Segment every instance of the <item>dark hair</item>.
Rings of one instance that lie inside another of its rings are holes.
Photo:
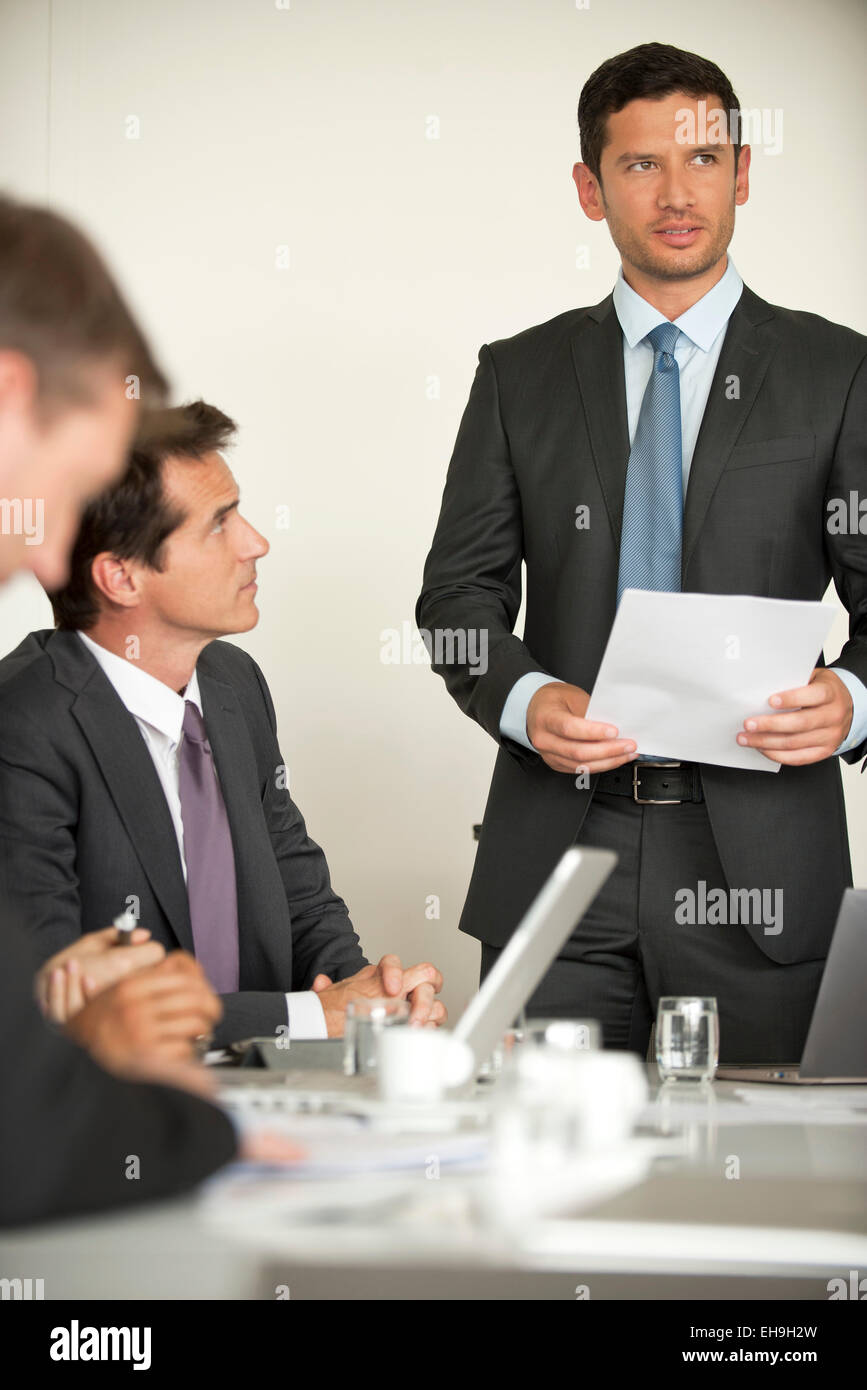
[[[168,459],[200,459],[229,445],[238,428],[235,423],[215,407],[200,400],[183,405],[143,413],[124,476],[85,507],[71,557],[67,585],[49,595],[58,628],[87,630],[99,617],[99,600],[91,576],[92,561],[100,553],[109,552],[120,559],[134,559],[157,571],[162,567],[162,548],[169,535],[186,519],[181,510],[167,502],[163,489],[163,467]]]
[[[90,404],[94,395],[87,373],[104,366],[115,366],[119,375],[138,378],[138,396],[145,404],[158,405],[164,400],[169,385],[156,363],[147,342],[103,260],[91,242],[70,221],[44,207],[25,204],[0,193],[0,348],[19,350],[35,364],[38,382],[38,411],[45,420],[72,403]]]
[[[668,45],[653,42],[640,45],[607,60],[588,78],[581,91],[578,107],[578,120],[582,160],[600,182],[601,155],[606,143],[607,118],[623,109],[632,100],[644,98],[660,98],[681,91],[695,98],[715,96],[725,111],[736,165],[740,150],[740,107],[738,99],[727,77],[716,64],[695,54]]]

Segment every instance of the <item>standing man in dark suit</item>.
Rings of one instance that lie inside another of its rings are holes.
[[[829,524],[842,499],[864,494],[867,474],[867,339],[812,314],[773,307],[744,285],[727,253],[737,207],[747,202],[750,148],[741,142],[737,96],[716,64],[664,44],[646,44],[607,61],[586,81],[578,109],[582,159],[573,174],[582,208],[591,220],[606,220],[622,262],[615,289],[603,301],[484,347],[454,450],[416,617],[427,634],[452,633],[451,656],[434,663],[456,701],[501,745],[461,928],[481,940],[483,976],[561,853],[572,843],[610,846],[620,855],[617,868],[530,1003],[529,1013],[600,1017],[606,1045],[644,1051],[660,994],[716,995],[720,1008],[722,1058],[729,1060],[799,1060],[842,891],[852,880],[838,755],[853,763],[867,754],[867,544],[858,529]],[[621,592],[628,587],[820,601],[831,578],[850,614],[849,639],[832,667],[820,663],[803,689],[769,692],[769,714],[745,721],[739,739],[781,767],[773,774],[666,760],[664,750],[637,750],[628,732],[584,717]],[[781,893],[781,919],[678,921],[676,894],[733,891]],[[474,669],[457,657],[486,633],[487,669]],[[524,639],[512,634],[521,602],[521,561],[528,567]]]
[[[258,666],[243,650],[215,638],[251,629],[258,620],[256,565],[269,546],[240,513],[238,487],[221,453],[236,432],[231,419],[202,401],[152,414],[122,480],[88,506],[73,550],[69,582],[51,596],[59,630],[34,633],[0,663],[0,855],[11,869],[9,889],[43,957],[100,928],[127,906],[165,947],[192,951],[222,999],[224,1014],[214,1036],[220,1045],[255,1034],[306,1039],[342,1035],[346,1002],[364,996],[408,996],[412,1021],[437,1023],[445,1019],[440,973],[428,962],[405,969],[389,954],[374,967],[366,962],[343,901],[332,889],[325,855],[308,836],[303,818],[289,792],[270,694]]]

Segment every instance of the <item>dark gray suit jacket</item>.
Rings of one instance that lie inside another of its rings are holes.
[[[169,949],[194,950],[188,902],[174,825],[152,760],[138,727],[92,655],[73,632],[44,630],[30,635],[0,662],[0,879],[43,960],[83,933],[109,925],[131,895],[138,900],[141,924]],[[224,1017],[215,1038],[218,1044],[274,1030],[286,1021],[285,991],[307,989],[319,971],[341,980],[366,964],[344,902],[333,891],[323,851],[308,837],[303,817],[287,791],[270,692],[256,663],[240,649],[221,640],[202,651],[197,667],[204,717],[226,805],[235,852],[239,925],[240,992],[223,996]]]
[[[0,902],[0,1111],[0,1226],[13,1226],[165,1198],[188,1189],[236,1155],[235,1129],[226,1115],[200,1097],[167,1086],[127,1082],[106,1073],[81,1049],[45,1024],[33,999],[33,978],[37,963],[26,935],[13,923],[8,904]],[[128,1155],[139,1156],[139,1177],[128,1178]]]
[[[595,307],[575,309],[508,339],[484,346],[455,446],[416,613],[419,628],[488,631],[488,671],[474,676],[470,663],[434,664],[454,699],[501,744],[460,929],[500,946],[584,821],[598,778],[581,791],[572,777],[550,770],[538,755],[500,736],[499,722],[508,693],[520,676],[538,669],[592,692],[614,616],[626,469],[630,450],[620,325],[610,295]],[[828,534],[826,501],[867,495],[867,338],[814,315],[772,306],[745,288],[729,322],[693,456],[684,511],[682,590],[820,601],[831,578],[850,615],[849,639],[836,663],[867,683],[867,537]],[[750,927],[757,945],[778,963],[824,957],[843,890],[852,880],[839,762],[834,759],[768,773],[704,765],[701,770],[709,816],[729,887],[783,888],[783,931],[774,937]],[[521,601],[521,561],[528,567],[524,640],[512,634]],[[577,505],[590,506],[590,528],[575,529]],[[853,763],[867,755],[867,741],[843,757]]]

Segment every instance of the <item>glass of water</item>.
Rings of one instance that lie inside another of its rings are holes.
[[[522,1009],[515,1019],[511,1027],[504,1034],[501,1040],[494,1048],[490,1056],[481,1066],[478,1073],[479,1079],[488,1081],[493,1079],[501,1073],[507,1060],[512,1056],[516,1048],[523,1043],[526,1024],[526,1012]]]
[[[390,997],[358,999],[348,1002],[345,1012],[343,1068],[345,1075],[364,1075],[375,1071],[377,1063],[377,1038],[387,1027],[408,1025],[411,1005],[404,999]]]
[[[718,1063],[719,1047],[719,1027],[717,1002],[714,997],[681,997],[660,997],[658,1008],[656,1030],[656,1057],[661,1081],[682,1080],[700,1082],[712,1079]]]

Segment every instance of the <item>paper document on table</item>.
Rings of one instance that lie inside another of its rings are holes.
[[[817,602],[779,600],[749,596],[624,590],[585,717],[617,725],[619,736],[634,739],[640,754],[775,773],[781,767],[757,750],[735,742],[746,717],[774,713],[767,701],[771,694],[807,685],[835,616],[834,607]]]
[[[487,1133],[477,1128],[453,1133],[438,1131],[425,1132],[425,1119],[436,1115],[436,1107],[430,1107],[418,1117],[410,1133],[392,1133],[379,1129],[370,1117],[342,1115],[284,1115],[275,1110],[247,1111],[233,1107],[233,1120],[245,1139],[263,1134],[288,1139],[300,1148],[298,1157],[291,1159],[238,1160],[208,1181],[212,1189],[278,1173],[291,1180],[392,1172],[410,1172],[423,1177],[435,1157],[437,1168],[473,1169],[481,1166],[488,1156],[489,1140]],[[382,1107],[382,1121],[387,1117],[388,1107]]]
[[[814,1124],[818,1118],[828,1118],[828,1122],[867,1123],[867,1086],[834,1084],[830,1085],[817,1084],[814,1089],[801,1086],[780,1086],[751,1082],[749,1087],[737,1088],[734,1093],[740,1101],[757,1110],[766,1110],[770,1113],[796,1113],[804,1120]]]

